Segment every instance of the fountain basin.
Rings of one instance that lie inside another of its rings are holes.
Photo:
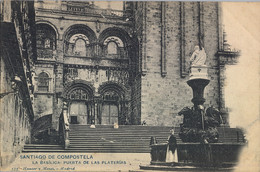
[[[245,143],[211,143],[207,144],[195,143],[179,143],[177,146],[178,158],[179,162],[173,164],[176,166],[180,165],[197,166],[215,167],[216,166],[220,167],[227,166],[235,166],[238,161],[239,155]],[[151,164],[156,163],[167,163],[165,162],[167,146],[166,142],[161,144],[157,144],[151,145]]]

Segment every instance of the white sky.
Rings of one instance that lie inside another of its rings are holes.
[[[259,113],[259,74],[260,44],[260,3],[250,3],[246,2],[242,3],[234,2],[225,2],[223,5],[223,16],[225,27],[227,34],[227,39],[233,48],[240,49],[241,53],[238,64],[234,66],[229,66],[226,72],[227,76],[225,91],[226,106],[231,108],[230,120],[231,127],[239,126],[245,129],[247,133],[248,145],[243,150],[240,157],[240,161],[235,171],[251,172],[260,171],[260,139],[259,134],[260,130]]]
[[[230,121],[232,126],[240,126],[245,127],[249,125],[255,121],[255,119],[259,119],[259,68],[260,46],[260,3],[236,3],[224,2],[223,5],[223,18],[227,34],[227,38],[228,42],[232,45],[232,48],[241,49],[241,54],[238,65],[233,66],[229,66],[226,72],[227,78],[225,90],[226,100],[226,106],[231,108],[231,117]]]

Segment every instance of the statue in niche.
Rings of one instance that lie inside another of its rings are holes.
[[[190,59],[190,62],[191,66],[201,66],[205,65],[206,59],[206,53],[204,48],[202,47],[200,48],[197,44],[194,49],[194,51]]]
[[[44,42],[44,48],[51,48],[51,44],[50,39],[46,38]]]

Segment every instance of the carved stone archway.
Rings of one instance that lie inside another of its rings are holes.
[[[95,116],[95,110],[94,112],[95,107],[94,102],[94,92],[92,86],[83,83],[79,81],[80,82],[73,82],[69,84],[68,85],[63,95],[64,101],[67,106],[66,108],[65,106],[65,110],[67,110],[68,117],[71,124],[92,124],[94,120]]]
[[[129,102],[127,99],[128,92],[127,89],[120,85],[115,83],[107,82],[100,86],[98,92],[100,96],[100,100],[98,104],[98,112],[97,121],[101,124],[112,124],[117,123],[121,125],[129,124],[128,115],[128,108],[130,100]]]

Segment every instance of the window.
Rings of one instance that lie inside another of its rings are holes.
[[[124,58],[124,44],[120,38],[115,36],[111,36],[107,37],[104,41],[104,54],[109,58]]]
[[[66,45],[65,53],[69,55],[83,56],[87,56],[88,50],[87,51],[87,47],[89,44],[89,40],[86,35],[82,34],[74,34],[74,35],[70,37],[69,41],[67,47]]]
[[[86,56],[86,42],[82,39],[77,39],[75,43],[75,52],[74,50],[75,54],[75,55],[84,56]]]
[[[56,33],[54,29],[50,26],[47,24],[37,24],[36,27],[36,38],[37,54],[37,58],[44,59],[53,59],[53,50],[57,49],[56,48]]]
[[[56,48],[56,33],[51,26],[50,26],[46,24],[37,24],[36,27],[36,34],[37,48],[41,48],[54,49]]]
[[[39,74],[38,77],[38,91],[43,92],[48,92],[49,90],[49,77],[47,73],[43,72]]]
[[[117,44],[114,42],[112,41],[108,43],[107,47],[108,55],[113,55],[117,54]]]

